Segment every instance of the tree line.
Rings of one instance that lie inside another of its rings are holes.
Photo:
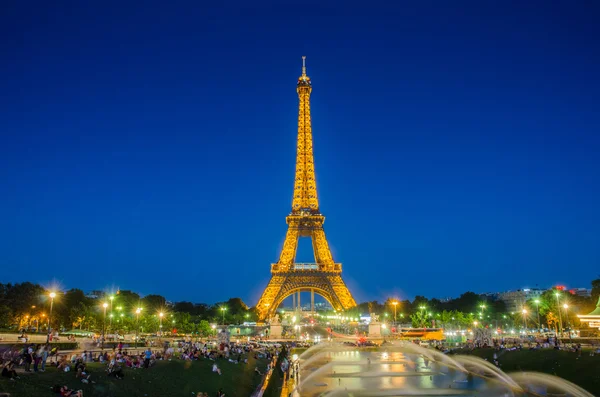
[[[97,298],[87,297],[81,289],[72,289],[57,294],[50,309],[51,299],[47,290],[39,284],[24,282],[13,284],[0,284],[0,328],[18,330],[26,329],[46,332],[50,320],[52,329],[65,330],[77,329],[82,330],[128,333],[137,330],[148,333],[177,330],[178,332],[206,334],[211,332],[211,323],[241,324],[245,321],[256,321],[256,312],[239,298],[234,298],[213,304],[195,303],[184,301],[169,305],[163,296],[152,294],[143,297],[133,291],[123,290]],[[539,298],[530,300],[524,303],[527,312],[508,312],[504,302],[471,292],[465,292],[457,298],[445,301],[418,296],[412,300],[397,300],[390,298],[382,303],[376,301],[364,302],[343,314],[352,318],[375,312],[389,321],[395,320],[400,323],[410,323],[415,327],[467,327],[477,324],[490,327],[520,327],[528,322],[529,328],[542,327],[556,328],[559,321],[564,321],[563,326],[579,325],[575,314],[593,311],[600,295],[600,279],[592,281],[592,297],[577,296],[555,289],[546,290]]]

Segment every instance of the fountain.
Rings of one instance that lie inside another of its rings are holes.
[[[407,342],[394,342],[377,351],[365,350],[337,343],[325,343],[313,346],[302,354],[298,359],[299,369],[296,386],[290,395],[295,397],[338,396],[364,397],[369,396],[477,396],[519,397],[539,396],[593,397],[592,394],[569,382],[554,376],[536,373],[525,373],[507,374],[491,363],[473,356],[448,356],[437,350],[426,348]]]

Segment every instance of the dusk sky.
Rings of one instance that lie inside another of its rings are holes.
[[[0,13],[0,282],[36,281],[46,285],[56,279],[63,288],[100,289],[114,287],[164,295],[167,299],[214,303],[237,295],[253,306],[270,278],[270,264],[277,260],[286,232],[285,216],[290,212],[295,164],[298,100],[295,87],[304,54],[313,86],[311,101],[317,183],[326,232],[335,260],[343,263],[343,276],[358,302],[372,299],[456,296],[465,291],[483,292],[560,284],[588,288],[600,269],[600,1],[396,2],[395,8],[378,8],[367,3],[324,6],[317,2],[280,6],[227,2],[227,8],[210,8],[207,2],[94,2],[36,2],[4,1]],[[298,262],[313,262],[310,243],[301,241]]]

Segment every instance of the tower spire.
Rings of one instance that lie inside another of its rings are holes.
[[[305,65],[306,56],[302,56],[302,77],[306,77],[306,63]]]

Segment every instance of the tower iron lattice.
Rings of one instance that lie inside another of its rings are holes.
[[[325,234],[323,226],[325,218],[320,212],[316,186],[310,108],[311,81],[306,72],[305,57],[303,57],[302,74],[298,79],[296,90],[299,98],[297,149],[294,188],[291,213],[285,218],[288,228],[283,247],[277,262],[271,265],[271,278],[256,307],[259,319],[262,320],[270,318],[284,299],[302,291],[316,293],[322,296],[338,311],[355,307],[356,303],[341,276],[342,264],[334,262]],[[311,237],[315,263],[295,263],[299,237]],[[314,311],[314,297],[312,301]]]

